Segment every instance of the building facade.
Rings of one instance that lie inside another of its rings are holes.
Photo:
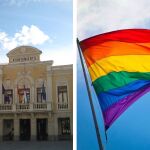
[[[20,46],[10,51],[7,55],[9,59],[9,63],[5,64],[0,64],[0,140],[47,140],[68,139],[72,138],[73,128],[73,65],[53,66],[53,61],[41,61],[40,56],[42,52],[36,48],[29,46]]]

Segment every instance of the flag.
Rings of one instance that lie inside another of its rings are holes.
[[[2,94],[5,94],[5,89],[3,83],[2,86]]]
[[[23,97],[19,92],[19,88],[17,83],[17,93],[19,97],[19,103],[23,103]]]
[[[2,85],[2,94],[4,94],[4,102],[6,103],[10,103],[10,98],[8,94],[6,89],[5,88],[3,84]]]
[[[24,93],[23,97],[24,103],[27,103],[28,102],[27,99],[26,91],[24,89]]]
[[[146,29],[126,29],[124,30],[119,30],[106,33],[95,36],[84,40],[80,42],[81,49],[87,65],[89,73],[91,77],[92,83],[98,98],[98,100],[102,110],[105,126],[107,130],[117,118],[133,103],[150,90],[150,30]]]
[[[19,88],[17,83],[17,93],[19,96]]]
[[[10,98],[8,94],[6,93],[4,96],[4,102],[8,104],[10,103]]]
[[[42,87],[41,91],[42,89],[41,94],[43,100],[46,100],[46,93],[44,83],[43,81]]]
[[[20,104],[23,103],[23,95],[20,95],[19,93],[19,102]]]
[[[24,91],[23,97],[24,103],[28,103],[28,101],[26,91],[25,86],[24,84],[24,88],[23,93]]]

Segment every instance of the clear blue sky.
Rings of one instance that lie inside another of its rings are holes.
[[[150,14],[150,1],[144,0],[107,0],[93,0],[95,1],[85,0],[87,1],[78,0],[78,25],[77,27],[79,40],[85,39],[94,35],[109,31],[127,28],[150,28],[149,22]],[[91,81],[89,79],[93,100],[101,133],[103,142],[106,150],[149,150],[150,148],[150,93],[148,93],[142,97],[126,110],[112,125],[107,132],[108,140],[106,144],[104,130],[103,121],[98,101],[94,91],[91,85]],[[77,63],[78,61],[77,72],[77,109],[77,144],[78,150],[98,150],[98,146],[90,107],[82,71],[80,62],[78,56]]]
[[[2,59],[0,61],[1,63],[5,61],[6,62],[8,61],[5,55],[7,52],[16,46],[25,45],[29,45],[37,47],[43,51],[42,60],[56,59],[56,64],[61,64],[72,63],[72,50],[73,18],[73,13],[72,0],[0,0],[0,55]],[[65,58],[67,54],[70,57],[66,60]],[[35,35],[32,38],[33,33]]]

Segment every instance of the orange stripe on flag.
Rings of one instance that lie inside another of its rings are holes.
[[[113,41],[109,41],[111,42],[106,42],[96,45],[98,46],[93,46],[88,49],[86,49],[83,53],[84,56],[88,67],[90,66],[97,61],[103,58],[105,58],[110,56],[114,56],[131,55],[150,55],[150,43],[129,43]]]

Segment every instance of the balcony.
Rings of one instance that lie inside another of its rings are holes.
[[[26,111],[30,110],[30,105],[28,104],[16,104],[16,111]]]
[[[29,112],[44,111],[50,111],[52,110],[51,105],[51,103],[36,103],[30,104],[31,103],[27,104],[0,104],[0,113],[15,112]]]
[[[68,108],[68,103],[58,103],[58,110],[67,110]]]
[[[0,112],[1,110],[4,111],[12,111],[13,108],[11,104],[2,104],[4,105],[0,105]]]

